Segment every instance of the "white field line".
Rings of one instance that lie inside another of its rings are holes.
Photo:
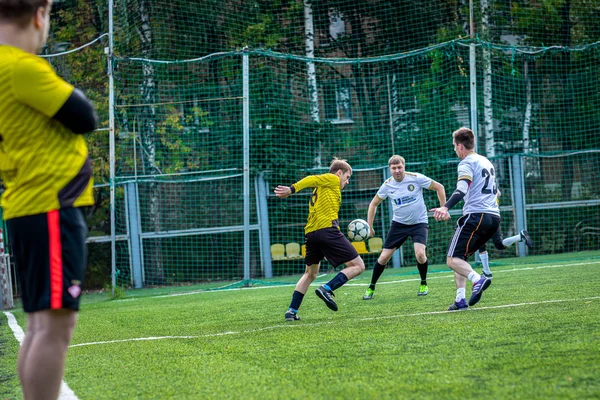
[[[17,321],[13,314],[9,312],[4,312],[8,320],[8,324],[12,331],[19,344],[22,345],[25,335],[23,329],[19,326]],[[72,390],[68,386],[64,380],[62,380],[58,400],[78,400],[78,398]]]
[[[70,348],[88,346],[137,341],[165,340],[172,339],[193,339],[210,338],[231,335],[238,335],[251,333],[255,333],[268,330],[292,328],[304,328],[337,323],[339,321],[325,321],[327,322],[309,323],[293,323],[279,324],[255,329],[236,331],[230,331],[203,335],[189,336],[171,336],[153,337],[137,338],[92,342],[71,345]],[[557,299],[534,302],[518,303],[493,306],[479,307],[463,311],[468,312],[483,310],[498,309],[512,307],[518,307],[534,305],[561,303],[567,302],[600,300],[600,296],[574,299]],[[460,311],[431,311],[429,312],[424,312],[373,317],[355,318],[354,321],[372,321],[388,319],[397,319],[401,318],[442,314],[459,313],[464,313]]]
[[[193,295],[204,293],[215,293],[227,291],[250,290],[261,290],[295,286],[295,284],[286,284],[284,285],[262,286],[233,288],[218,290],[199,290],[187,292],[169,294],[152,296],[138,297],[134,297],[125,299],[117,300],[117,302],[122,302],[142,299],[161,298],[184,296]],[[593,262],[589,262],[568,264],[546,265],[531,267],[524,267],[501,270],[492,269],[494,274],[499,273],[517,272],[522,271],[551,268],[558,268],[574,266],[582,266],[587,265],[600,264],[600,260]],[[416,277],[417,278],[409,278],[398,280],[378,282],[378,285],[394,284],[398,283],[420,281],[420,278]],[[428,276],[427,280],[436,279],[443,279],[454,278],[453,273],[437,276],[436,275],[442,273],[436,273]],[[370,282],[368,283],[354,283],[350,282],[345,284],[344,286],[368,286]],[[311,286],[319,285],[323,283],[313,282]],[[328,275],[326,273],[318,276],[318,278]]]

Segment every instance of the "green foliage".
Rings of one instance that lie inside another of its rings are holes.
[[[157,148],[156,155],[158,159],[168,161],[164,163],[160,162],[155,163],[163,173],[169,174],[207,168],[207,165],[202,166],[199,162],[207,162],[208,158],[203,156],[206,150],[197,140],[194,130],[211,127],[213,123],[207,119],[208,113],[203,111],[200,107],[191,107],[191,113],[185,116],[174,107],[167,107],[165,120],[158,123],[156,133],[159,138],[161,146]]]

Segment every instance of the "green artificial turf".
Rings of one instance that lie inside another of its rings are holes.
[[[356,399],[360,398],[429,399],[575,399],[600,398],[600,259],[598,252],[555,257],[531,257],[492,263],[493,283],[476,306],[462,312],[445,312],[456,294],[451,272],[442,266],[431,266],[428,296],[416,297],[419,281],[413,269],[385,270],[372,301],[361,300],[371,276],[370,270],[336,291],[339,312],[329,311],[310,288],[299,311],[302,321],[287,322],[282,319],[294,287],[280,286],[235,290],[182,293],[168,289],[129,291],[120,300],[109,300],[107,294],[90,295],[85,299],[67,360],[65,381],[80,399],[184,399],[209,398],[280,399]],[[4,316],[0,325],[2,398],[20,398],[15,370],[18,347]],[[20,311],[13,311],[22,327],[26,316]],[[325,282],[334,275],[319,277],[318,282]]]

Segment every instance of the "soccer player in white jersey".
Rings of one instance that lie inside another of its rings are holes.
[[[377,208],[385,199],[389,198],[394,214],[382,251],[374,266],[371,282],[363,297],[364,300],[372,299],[374,295],[375,285],[385,269],[387,264],[395,251],[411,236],[413,242],[417,266],[421,279],[418,296],[428,295],[427,276],[428,262],[426,254],[426,249],[428,233],[428,224],[427,209],[423,197],[423,189],[436,191],[441,207],[446,201],[446,196],[444,186],[422,174],[410,172],[405,172],[405,159],[398,155],[393,155],[388,162],[392,176],[383,183],[369,205],[367,221],[371,228],[370,236],[374,236],[373,223]]]
[[[491,284],[491,279],[485,276],[480,276],[466,260],[489,240],[493,237],[500,224],[500,213],[496,198],[498,192],[495,180],[495,169],[488,159],[474,152],[474,146],[475,138],[472,130],[463,127],[453,132],[453,142],[454,150],[461,161],[458,166],[458,177],[457,188],[444,206],[432,209],[436,221],[446,220],[450,219],[449,210],[464,198],[463,215],[458,221],[455,232],[450,244],[447,256],[447,264],[454,272],[457,290],[455,301],[448,310],[463,310],[476,304],[481,298],[482,294]],[[465,297],[467,279],[474,283],[472,293],[467,305]]]

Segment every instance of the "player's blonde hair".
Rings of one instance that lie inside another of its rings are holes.
[[[352,168],[348,162],[346,160],[335,157],[334,157],[332,162],[331,162],[329,171],[330,173],[334,173],[338,171],[338,170],[342,170],[344,172],[348,172],[352,173]]]
[[[405,165],[405,159],[401,156],[397,155],[393,155],[388,161],[388,165],[391,166],[391,165],[400,164]]]

